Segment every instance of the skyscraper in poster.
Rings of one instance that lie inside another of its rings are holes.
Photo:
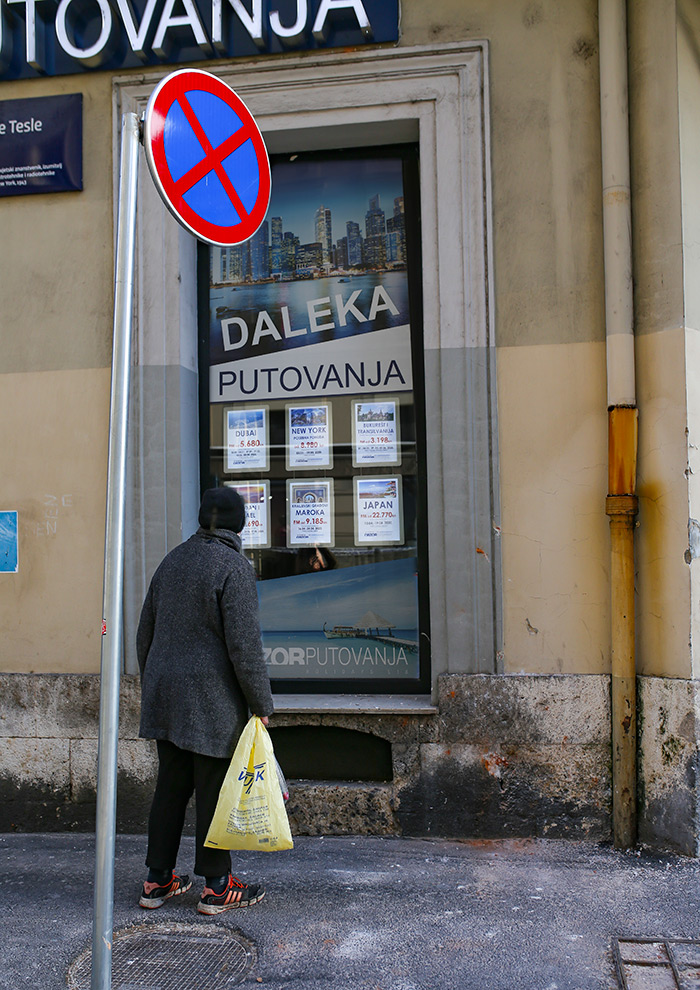
[[[361,267],[363,258],[362,237],[361,235],[359,224],[353,221],[346,222],[347,240],[347,254],[349,267]]]
[[[282,271],[282,254],[283,232],[283,221],[281,217],[272,217],[270,221],[271,247],[270,245],[270,266],[272,275],[280,275]]]
[[[249,239],[250,251],[250,273],[253,281],[269,278],[270,272],[270,256],[269,233],[269,226],[267,221],[264,221],[254,235]]]
[[[365,215],[364,264],[370,268],[382,268],[386,263],[386,229],[385,214],[380,205],[380,197],[378,193],[369,199],[369,208]]]
[[[331,210],[322,205],[316,210],[314,222],[315,236],[315,242],[322,244],[323,260],[323,264],[330,264],[331,260],[332,236],[332,231]]]

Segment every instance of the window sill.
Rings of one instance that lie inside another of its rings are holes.
[[[391,714],[414,715],[430,715],[438,713],[437,706],[433,704],[430,695],[348,695],[318,694],[274,694],[275,714],[345,714],[349,713],[386,715]]]

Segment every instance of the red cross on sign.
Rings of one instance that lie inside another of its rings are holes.
[[[149,100],[144,121],[144,144],[152,177],[164,201],[179,222],[202,241],[221,246],[240,244],[252,237],[262,224],[268,209],[271,189],[270,165],[262,135],[248,108],[232,89],[216,76],[198,69],[183,69],[170,74],[157,85]]]

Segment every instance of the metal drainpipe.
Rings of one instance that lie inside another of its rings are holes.
[[[636,843],[636,697],[634,580],[634,530],[637,511],[636,476],[638,410],[636,406],[633,313],[626,10],[625,0],[599,0],[599,44],[601,116],[608,421],[608,492],[605,509],[610,519],[611,547],[611,619],[613,834],[615,848],[628,848]]]

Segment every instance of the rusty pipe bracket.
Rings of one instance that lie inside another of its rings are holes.
[[[638,497],[635,495],[606,495],[606,514],[611,517],[620,516],[635,517],[638,512]]]

